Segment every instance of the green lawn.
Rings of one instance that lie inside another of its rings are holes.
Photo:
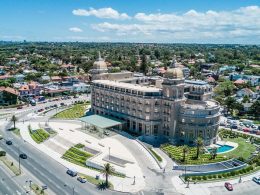
[[[162,162],[162,160],[161,156],[156,153],[152,148],[149,148],[149,149],[153,155],[153,157],[154,155],[156,159],[160,162]]]
[[[54,117],[56,118],[65,119],[74,119],[83,117],[85,114],[86,109],[87,105],[90,105],[88,104],[77,104],[68,109],[56,114]]]
[[[66,151],[64,155],[63,154],[62,158],[71,162],[75,164],[76,164],[86,167],[86,160],[94,155],[91,154],[86,152],[75,147],[71,147],[70,149]]]
[[[50,137],[50,134],[43,129],[40,129],[36,130],[29,130],[29,132],[32,138],[35,142],[39,144],[40,143],[44,142],[46,140]]]
[[[166,145],[162,145],[161,148],[169,157],[178,162],[182,164],[204,164],[218,162],[223,161],[228,159],[223,156],[219,155],[214,159],[211,159],[211,155],[207,153],[203,154],[200,154],[198,159],[194,158],[196,157],[196,147],[189,147],[189,151],[186,155],[185,162],[182,162],[183,158],[183,146],[175,146],[167,144]]]
[[[255,151],[256,149],[256,148],[253,144],[249,143],[246,143],[246,139],[242,138],[243,137],[239,137],[237,138],[223,138],[224,141],[228,141],[238,143],[238,147],[232,151],[219,155],[222,156],[227,156],[229,158],[235,158],[242,157],[246,159],[251,155],[251,153]]]

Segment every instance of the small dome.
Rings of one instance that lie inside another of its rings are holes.
[[[181,68],[171,68],[167,70],[165,74],[165,78],[174,79],[183,79],[184,77],[183,72]]]
[[[99,51],[98,55],[99,53],[99,57],[98,60],[94,62],[93,67],[93,69],[99,70],[102,69],[107,69],[107,65],[105,61],[104,61],[102,57],[101,59],[101,54]]]
[[[101,60],[99,61],[95,61],[93,65],[93,69],[107,69],[107,65],[105,61]]]

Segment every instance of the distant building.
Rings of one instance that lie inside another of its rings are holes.
[[[246,96],[250,98],[256,98],[257,96],[257,94],[250,89],[248,88],[244,88],[242,89],[238,91],[237,91],[236,95],[239,97],[245,97]]]
[[[25,75],[21,74],[18,74],[13,77],[17,80],[15,81],[19,83],[24,82]]]
[[[19,93],[18,91],[12,88],[8,87],[0,87],[0,105],[6,106],[10,105],[17,104],[17,101]]]
[[[108,73],[107,63],[101,58],[100,52],[99,51],[99,56],[98,60],[94,62],[93,67],[89,72],[91,76],[91,80],[115,80],[128,79],[133,77],[133,73],[128,71],[124,71],[113,73]]]

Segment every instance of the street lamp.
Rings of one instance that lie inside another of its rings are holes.
[[[111,148],[109,146],[109,161],[110,159],[110,150]]]
[[[32,180],[26,180],[26,183],[29,183],[30,192],[31,192],[31,188]]]

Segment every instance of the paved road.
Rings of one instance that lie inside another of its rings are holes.
[[[28,155],[28,159],[21,161],[22,166],[37,178],[42,183],[46,185],[56,194],[60,194],[67,195],[72,194],[72,186],[76,187],[75,188],[75,195],[97,195],[101,194],[116,195],[122,194],[123,193],[108,191],[109,190],[104,191],[100,191],[94,186],[88,183],[83,184],[79,183],[76,179],[69,176],[66,173],[67,168],[57,162],[48,156],[34,148],[34,147],[20,139],[15,136],[10,132],[5,131],[5,136],[12,138],[14,144],[10,146],[6,145],[2,139],[0,142],[0,147],[4,149],[10,156],[17,159],[18,153],[18,146],[20,146],[20,151]]]
[[[14,182],[13,178],[8,174],[4,168],[0,165],[0,194],[9,195],[13,194],[16,195],[22,194],[26,194],[25,190],[21,188],[18,184]]]
[[[234,184],[233,187],[234,190],[233,191],[229,191],[224,187],[224,183],[223,186],[217,187],[210,187],[209,189],[212,195],[227,195],[231,194],[236,195],[259,195],[260,193],[260,185],[255,183],[256,182],[251,181],[247,181],[239,184]]]

